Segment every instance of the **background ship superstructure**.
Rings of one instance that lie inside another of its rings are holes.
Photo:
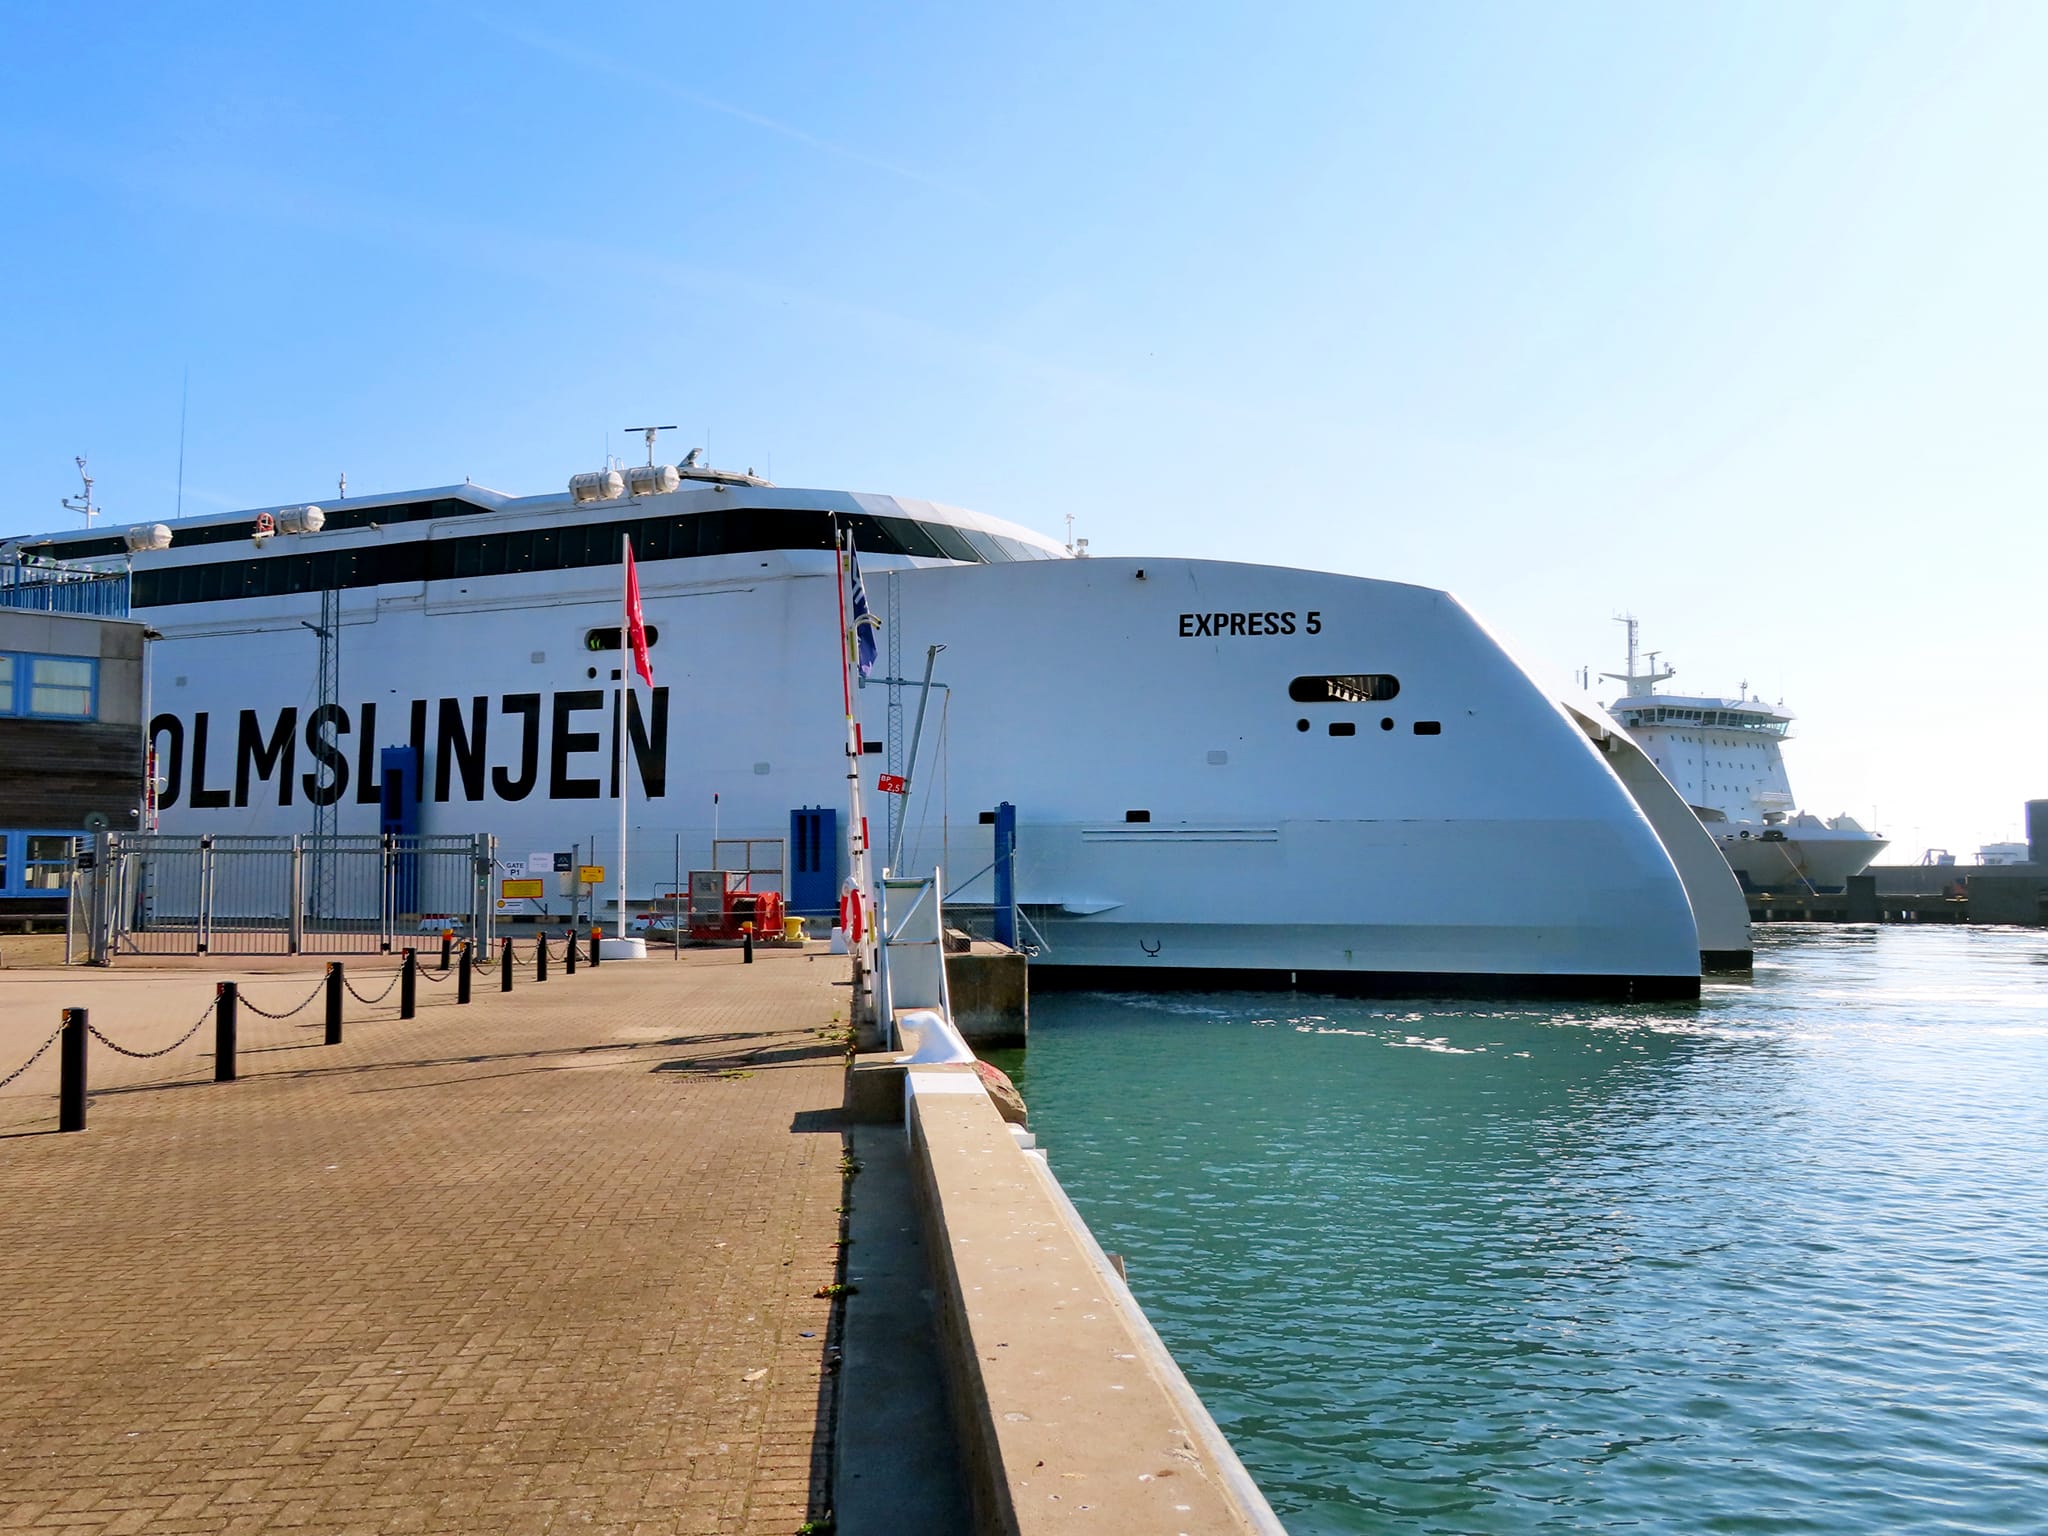
[[[1798,810],[1784,764],[1780,744],[1791,735],[1792,711],[1752,696],[1727,697],[1656,694],[1655,686],[1675,675],[1673,668],[1659,669],[1654,651],[1640,671],[1637,620],[1627,617],[1628,651],[1625,673],[1602,675],[1625,684],[1627,692],[1607,709],[1679,791],[1712,834],[1745,887],[1756,890],[1836,891],[1871,863],[1888,842],[1845,814],[1826,819]]]

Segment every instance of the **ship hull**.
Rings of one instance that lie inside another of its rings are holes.
[[[875,850],[889,846],[881,771],[911,774],[902,866],[948,869],[952,902],[969,908],[994,901],[990,809],[1017,806],[1016,893],[1042,978],[1153,987],[1173,977],[1377,992],[1684,996],[1697,990],[1698,942],[1683,890],[1654,832],[1590,745],[1457,602],[1439,591],[1322,573],[1200,561],[1050,560],[976,566],[865,561],[869,599],[893,631],[876,675],[921,671],[926,645],[945,645],[919,763],[901,760],[916,689],[870,683],[855,695],[866,738],[897,749],[860,758]],[[615,567],[364,588],[344,593],[339,699],[315,704],[315,595],[140,609],[157,629],[154,729],[166,832],[311,831],[310,795],[334,795],[340,832],[378,831],[381,749],[411,746],[418,764],[417,831],[491,833],[511,861],[574,851],[579,862],[616,860],[616,651],[590,651],[592,632],[620,623]],[[787,839],[794,809],[847,804],[832,557],[796,550],[641,563],[657,690],[638,689],[629,741],[629,904],[665,897],[689,868],[709,867],[712,837]],[[1367,704],[1302,703],[1290,690],[1303,675],[1398,677],[1396,696]],[[552,885],[536,911],[567,912]]]

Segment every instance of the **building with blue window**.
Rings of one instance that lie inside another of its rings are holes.
[[[75,838],[97,830],[132,831],[141,826],[144,794],[143,737],[145,626],[139,622],[70,613],[14,610],[0,604],[0,911],[32,911],[62,905]]]

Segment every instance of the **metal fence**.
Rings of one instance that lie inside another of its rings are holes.
[[[120,954],[275,954],[387,952],[449,927],[484,943],[491,941],[495,909],[490,895],[495,843],[488,835],[239,836],[241,835],[100,834],[72,884],[72,923],[99,962]]]

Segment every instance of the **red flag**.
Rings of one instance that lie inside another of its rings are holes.
[[[625,544],[625,612],[628,643],[632,652],[635,670],[651,689],[653,682],[636,567],[628,537]]]

